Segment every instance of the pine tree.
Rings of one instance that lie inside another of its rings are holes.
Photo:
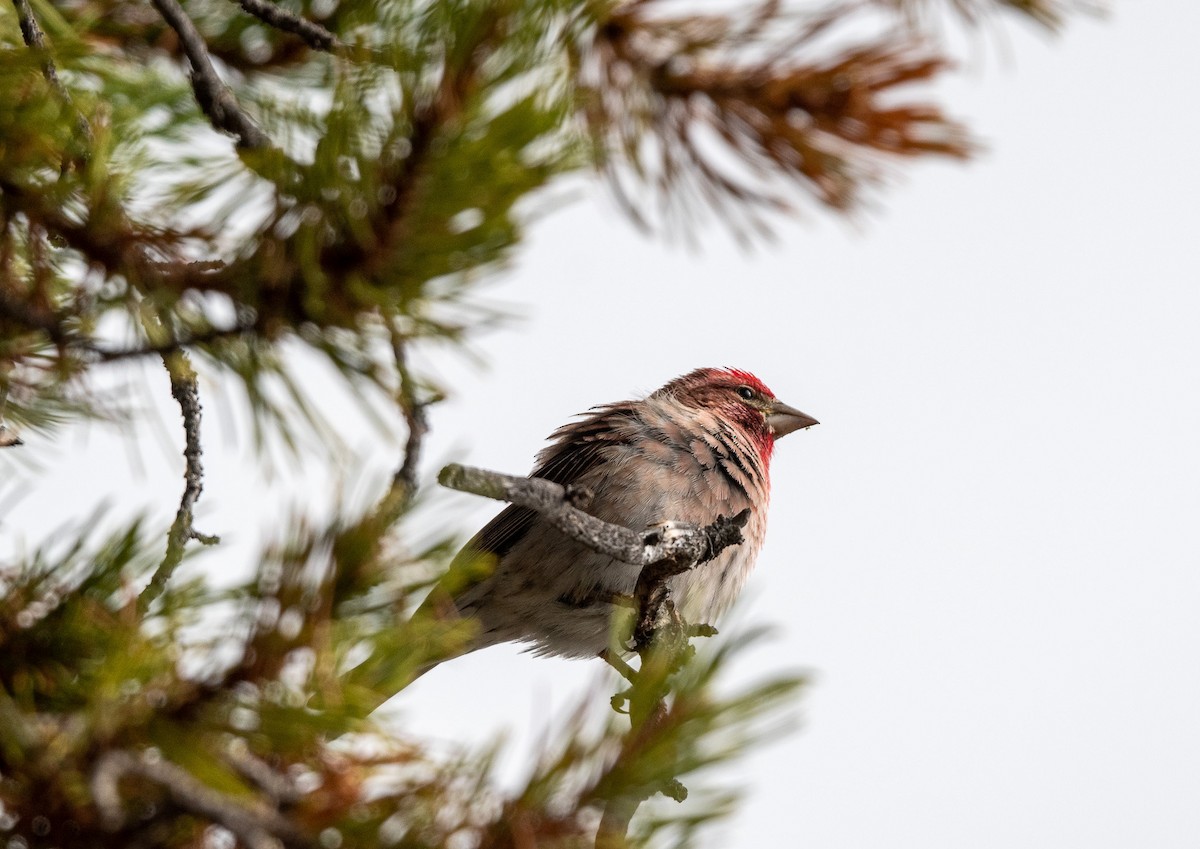
[[[56,432],[111,413],[94,379],[133,360],[161,359],[185,424],[185,487],[174,522],[165,532],[139,521],[104,539],[84,531],[0,567],[0,836],[11,847],[605,846],[686,844],[732,800],[695,773],[736,755],[775,724],[801,681],[785,675],[729,697],[713,685],[744,641],[712,639],[695,648],[668,615],[652,574],[629,627],[640,658],[611,704],[581,706],[520,793],[494,789],[484,754],[447,763],[376,719],[373,710],[469,635],[470,625],[411,616],[426,577],[447,562],[445,544],[415,552],[403,542],[429,406],[444,391],[411,372],[408,350],[437,340],[459,345],[490,318],[470,300],[478,281],[505,263],[522,234],[522,203],[569,173],[599,174],[635,225],[657,234],[687,234],[711,219],[751,243],[805,204],[847,212],[898,162],[926,156],[967,158],[973,145],[965,128],[908,90],[942,77],[949,63],[920,26],[943,9],[909,0],[797,10],[776,2],[698,14],[664,0],[447,0],[435,2],[152,0],[148,6],[100,0],[14,0],[0,10],[0,476],[21,474],[10,458],[26,432]],[[318,528],[298,523],[242,586],[220,589],[176,569],[198,547],[218,559],[221,544],[192,525],[203,474],[197,367],[245,392],[260,432],[287,439],[319,417],[283,346],[302,346],[328,360],[352,391],[391,399],[391,427],[408,435],[391,486],[371,511]],[[971,24],[1007,11],[1055,28],[1069,8],[1058,0],[951,0],[947,7]],[[443,482],[513,501],[528,483],[449,468]],[[705,799],[682,814],[669,802],[635,818],[646,799],[687,794]],[[696,551],[662,561],[678,569],[713,553],[699,536]],[[572,494],[550,493],[568,510]]]

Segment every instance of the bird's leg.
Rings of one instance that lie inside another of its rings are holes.
[[[621,675],[624,679],[630,683],[635,683],[637,673],[635,669],[626,662],[616,650],[609,648],[601,652],[599,657]]]
[[[627,681],[630,686],[619,691],[610,698],[610,705],[615,712],[625,714],[629,712],[628,705],[632,697],[633,689],[637,682],[637,671],[622,658],[619,649],[610,648],[600,652],[599,657],[604,661]]]

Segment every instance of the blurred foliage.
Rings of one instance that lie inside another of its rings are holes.
[[[268,553],[253,581],[219,593],[199,579],[173,582],[139,615],[138,590],[155,566],[145,553],[152,543],[137,525],[95,544],[83,537],[61,550],[40,551],[5,571],[0,581],[0,826],[37,846],[200,846],[215,822],[253,846],[255,829],[290,846],[324,845],[330,829],[350,846],[454,846],[468,835],[477,846],[592,844],[600,810],[614,799],[650,797],[657,788],[734,756],[755,736],[778,731],[778,709],[800,682],[785,677],[731,696],[717,693],[716,679],[744,644],[735,640],[680,667],[671,656],[650,662],[636,693],[645,703],[671,690],[670,708],[654,723],[635,707],[633,727],[602,704],[573,713],[522,789],[507,798],[489,786],[486,759],[445,763],[371,718],[381,700],[407,683],[428,660],[449,654],[470,634],[470,624],[404,620],[404,567],[377,546],[376,529],[367,522],[315,531],[300,529],[295,541]],[[703,805],[680,820],[661,811],[638,825],[632,844],[692,827],[724,806]],[[233,647],[232,662],[213,663]],[[609,845],[628,845],[622,833]]]
[[[240,378],[260,412],[282,425],[261,386],[265,376],[284,377],[288,366],[271,352],[283,337],[298,339],[327,356],[350,380],[381,384],[390,332],[455,339],[488,318],[471,300],[472,282],[508,260],[540,190],[557,177],[586,168],[600,168],[635,222],[688,231],[707,213],[747,240],[766,234],[770,218],[807,196],[838,210],[850,210],[898,157],[966,155],[972,146],[963,129],[931,103],[912,102],[904,88],[945,74],[948,62],[915,28],[877,17],[891,7],[907,21],[921,5],[916,2],[841,3],[813,11],[776,2],[698,14],[671,0],[447,0],[443,2],[254,2],[323,32],[330,49],[322,50],[225,0],[189,0],[185,9],[224,77],[202,92],[182,38],[152,6],[108,0],[17,0],[0,6],[0,384],[7,396],[3,415],[16,426],[44,427],[87,409],[87,393],[74,390],[90,367],[146,352],[184,345]],[[986,10],[1017,11],[1049,25],[1061,19],[1063,2],[949,1],[949,6],[974,21]],[[227,84],[233,105],[267,140],[231,145],[211,99]],[[25,46],[21,18],[40,26],[42,47]]]
[[[289,0],[152,0],[14,0],[0,4],[0,475],[7,475],[23,428],[44,431],[122,412],[94,378],[132,358],[162,356],[186,422],[188,486],[163,560],[161,538],[136,524],[106,539],[92,539],[95,516],[56,533],[43,549],[0,568],[0,838],[9,846],[568,846],[683,845],[735,801],[727,788],[704,789],[711,768],[778,729],[780,707],[800,682],[788,676],[730,696],[716,681],[742,646],[729,640],[694,658],[689,647],[659,647],[643,658],[634,686],[616,701],[629,717],[586,706],[566,721],[522,791],[504,794],[492,786],[486,754],[447,763],[377,720],[373,711],[435,659],[454,655],[471,627],[406,616],[415,578],[446,562],[446,546],[403,554],[396,522],[411,507],[424,404],[441,392],[409,375],[402,352],[413,341],[457,344],[498,317],[473,299],[477,282],[508,262],[547,186],[568,173],[603,174],[633,223],[651,230],[692,231],[707,215],[748,241],[766,234],[773,218],[808,201],[844,213],[905,158],[968,155],[969,136],[933,102],[912,101],[908,86],[940,79],[949,62],[918,29],[922,18],[948,8],[971,23],[1008,11],[1053,28],[1072,6],[1062,0],[845,0],[820,9],[768,3],[695,9],[670,0]],[[410,432],[407,458],[375,511],[323,529],[294,524],[246,585],[219,591],[178,564],[194,533],[189,512],[200,491],[199,405],[190,356],[245,390],[258,432],[287,440],[320,418],[288,351],[299,346],[327,360],[353,390],[380,389]],[[625,827],[647,797],[682,795],[684,778],[697,805],[651,802]]]

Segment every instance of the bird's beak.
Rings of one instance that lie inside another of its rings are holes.
[[[792,407],[777,400],[773,400],[767,410],[766,421],[774,437],[778,438],[800,429],[804,429],[819,424],[816,419]]]

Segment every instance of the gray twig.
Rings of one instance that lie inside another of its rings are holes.
[[[183,419],[185,435],[185,487],[175,519],[168,534],[166,555],[138,600],[139,611],[145,612],[151,602],[161,594],[175,569],[181,562],[186,544],[192,538],[207,544],[218,542],[218,538],[200,534],[193,528],[193,511],[203,489],[202,449],[200,442],[201,405],[199,400],[197,376],[184,352],[178,351],[162,357],[170,377],[172,395],[179,405]]]
[[[215,128],[237,136],[240,148],[261,149],[271,147],[271,141],[262,131],[240,108],[232,92],[220,79],[213,66],[206,43],[194,24],[176,0],[150,0],[155,8],[178,35],[183,51],[188,58],[191,68],[191,81],[197,102]]]
[[[654,570],[647,579],[643,592],[652,599],[649,591],[653,585],[714,558],[727,547],[742,542],[740,530],[748,518],[748,510],[731,519],[721,517],[710,527],[697,527],[673,523],[664,523],[639,532],[603,521],[579,509],[576,504],[586,501],[588,494],[541,478],[513,476],[452,463],[441,470],[438,482],[449,488],[515,504],[536,511],[565,534],[598,552],[623,562],[646,567],[670,560],[674,565]]]
[[[668,580],[714,558],[726,548],[743,542],[741,531],[750,516],[748,509],[733,517],[720,516],[710,525],[703,527],[668,521],[639,532],[603,521],[583,511],[590,493],[535,477],[519,477],[451,463],[439,474],[439,483],[450,488],[512,503],[536,511],[563,533],[594,550],[620,561],[642,567],[632,600],[636,610],[632,648],[641,652],[667,626],[680,624],[670,597]]]
[[[185,770],[165,760],[139,757],[125,750],[106,751],[97,761],[93,770],[90,783],[93,800],[99,812],[102,824],[111,832],[121,829],[126,821],[120,788],[120,781],[127,777],[137,777],[161,786],[176,805],[192,814],[209,820],[226,828],[252,849],[278,849],[281,840],[285,846],[306,847],[314,845],[295,825],[278,812],[264,806],[249,806],[237,801],[202,783]]]

